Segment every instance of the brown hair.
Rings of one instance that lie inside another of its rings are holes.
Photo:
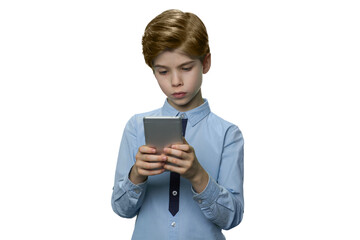
[[[179,49],[193,58],[198,58],[202,62],[206,54],[210,53],[206,28],[201,19],[194,14],[173,9],[165,11],[154,18],[146,27],[142,40],[144,58],[147,65],[152,68],[154,59],[162,52],[166,50],[170,50]]]

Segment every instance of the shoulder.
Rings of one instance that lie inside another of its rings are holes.
[[[143,123],[143,118],[147,116],[160,116],[161,114],[161,108],[159,108],[151,111],[135,114],[129,119],[127,125],[129,125],[136,126],[140,124],[141,126]]]
[[[237,125],[226,120],[212,112],[209,115],[208,119],[208,123],[211,127],[213,129],[226,139],[238,139],[243,141],[243,137],[242,133],[240,129]]]
[[[211,111],[208,118],[209,124],[210,124],[214,127],[222,128],[223,130],[234,129],[238,129],[240,130],[238,126],[237,125],[226,120],[216,114],[212,112]]]
[[[143,118],[146,116],[158,116],[160,112],[161,114],[161,109],[156,109],[154,110],[142,113],[134,114],[127,122],[124,129],[123,134],[123,135],[127,136],[131,136],[135,138],[142,134],[143,134],[143,128],[144,130],[143,122]]]

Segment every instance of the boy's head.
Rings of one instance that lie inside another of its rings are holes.
[[[205,25],[203,23],[195,14],[189,13],[185,13],[179,10],[167,10],[156,17],[148,24],[145,30],[143,38],[142,37],[143,53],[146,64],[151,68],[153,68],[153,61],[158,55],[164,51],[169,50],[171,51],[176,49],[181,51],[193,58],[199,59],[203,63],[204,58],[210,51],[208,41],[208,37]]]

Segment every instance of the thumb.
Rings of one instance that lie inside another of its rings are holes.
[[[183,138],[183,142],[184,144],[188,144],[188,143],[185,138],[184,136]]]

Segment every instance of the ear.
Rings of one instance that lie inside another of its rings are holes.
[[[209,52],[204,58],[203,62],[202,66],[203,64],[203,74],[206,74],[209,70],[211,66],[211,55]]]

